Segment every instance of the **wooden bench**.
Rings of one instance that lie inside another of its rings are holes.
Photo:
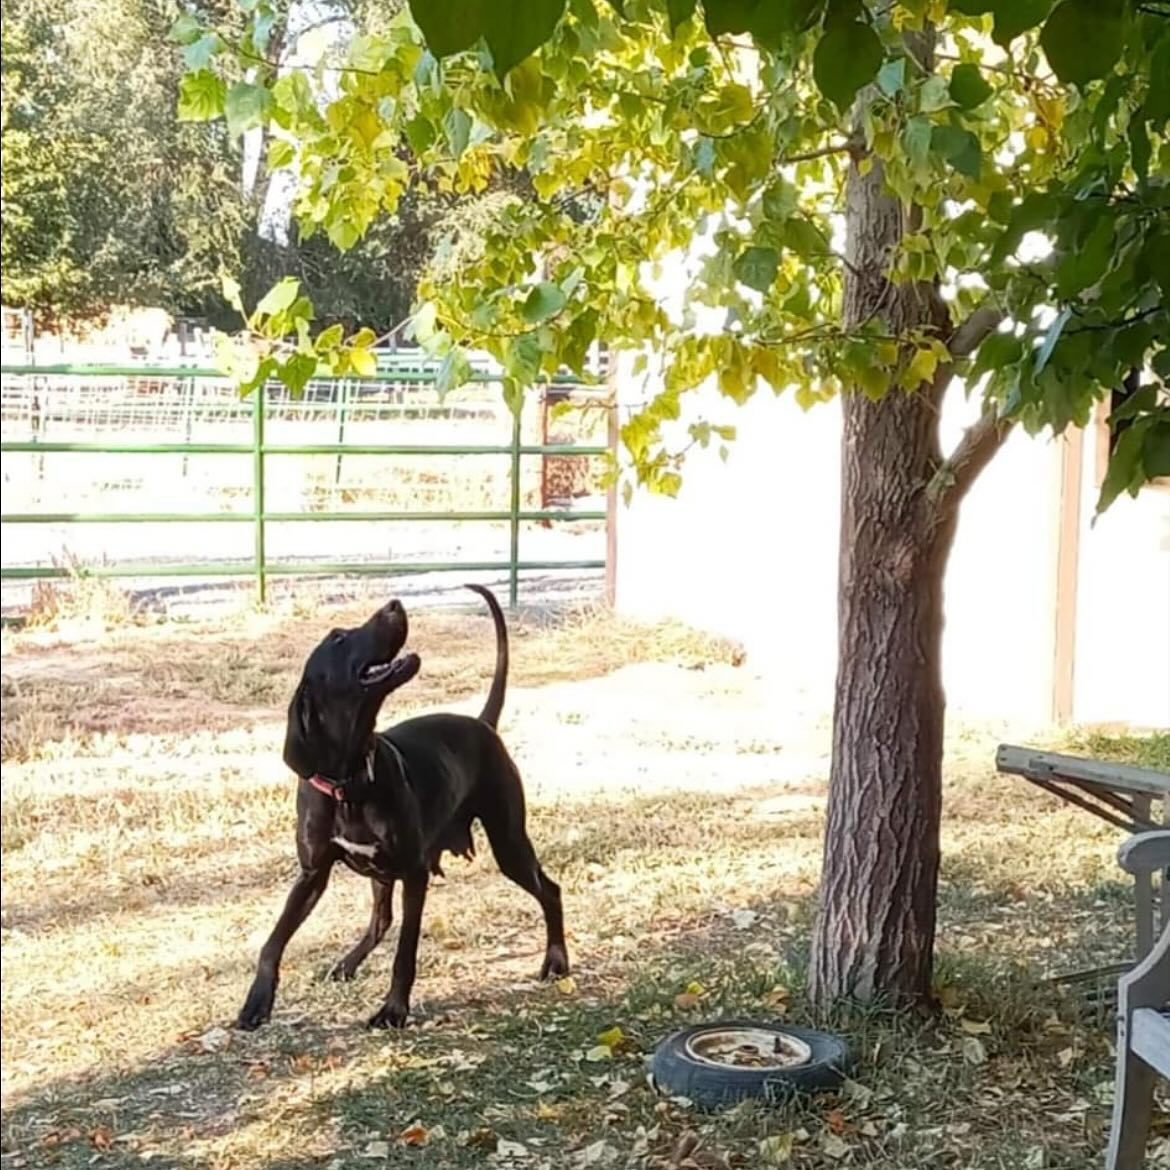
[[[1165,921],[1158,942],[1135,967],[1119,979],[1117,1034],[1117,1071],[1112,1125],[1106,1164],[1107,1170],[1137,1170],[1143,1164],[1152,1116],[1156,1076],[1170,1077],[1170,921]],[[1119,849],[1118,860],[1123,869],[1137,877],[1170,867],[1170,829],[1142,832],[1128,839]]]
[[[1005,744],[997,749],[996,764],[998,772],[1017,776],[1129,834],[1170,826],[1170,774],[1154,769],[1085,758]],[[1135,875],[1136,958],[1140,960],[1150,951],[1159,930],[1170,918],[1170,882],[1162,882],[1160,923],[1156,921],[1153,876],[1158,866]]]

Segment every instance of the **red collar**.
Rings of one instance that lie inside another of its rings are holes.
[[[336,781],[318,774],[312,774],[306,778],[311,786],[336,801],[341,802],[346,800],[346,791],[348,783],[344,781]],[[368,783],[372,786],[374,781],[374,760],[375,750],[372,746],[367,756],[366,765]]]
[[[344,785],[328,779],[319,775],[315,774],[306,778],[311,786],[328,796],[337,801],[343,800],[344,794]]]

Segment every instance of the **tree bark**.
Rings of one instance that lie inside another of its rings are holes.
[[[822,1009],[839,1000],[913,1002],[930,1000],[939,855],[944,699],[941,671],[944,572],[954,533],[956,508],[928,489],[944,462],[939,441],[939,411],[946,375],[910,393],[894,388],[876,402],[853,390],[843,395],[842,491],[838,594],[839,640],[832,757],[820,905],[811,948],[810,989],[814,1003]],[[846,328],[879,319],[896,335],[910,328],[933,328],[944,340],[951,334],[946,311],[934,284],[892,286],[885,278],[892,250],[918,219],[914,208],[905,208],[884,192],[881,167],[878,161],[864,176],[855,162],[847,185],[847,270],[844,313]],[[929,58],[929,45],[919,44],[920,59]]]

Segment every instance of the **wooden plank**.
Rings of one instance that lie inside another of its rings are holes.
[[[1133,1012],[1130,1027],[1130,1048],[1141,1060],[1164,1076],[1170,1077],[1170,1018],[1155,1008],[1139,1008]]]
[[[1170,795],[1170,773],[1126,764],[1100,761],[1006,744],[998,748],[996,758],[997,771],[1050,781],[1062,778],[1092,782],[1113,790],[1164,798]]]
[[[1154,943],[1154,922],[1152,870],[1147,868],[1133,870],[1135,887],[1137,958],[1140,960],[1150,952]],[[1143,794],[1135,794],[1133,800],[1136,816],[1149,820],[1150,797]],[[1132,846],[1133,850],[1140,853],[1140,846]]]

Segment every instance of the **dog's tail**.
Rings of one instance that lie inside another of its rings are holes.
[[[497,652],[495,670],[487,699],[479,718],[494,729],[497,727],[504,701],[509,663],[509,651],[507,630],[503,613],[495,596],[487,587],[469,583],[466,587],[478,594],[485,600],[491,613],[496,630]]]

